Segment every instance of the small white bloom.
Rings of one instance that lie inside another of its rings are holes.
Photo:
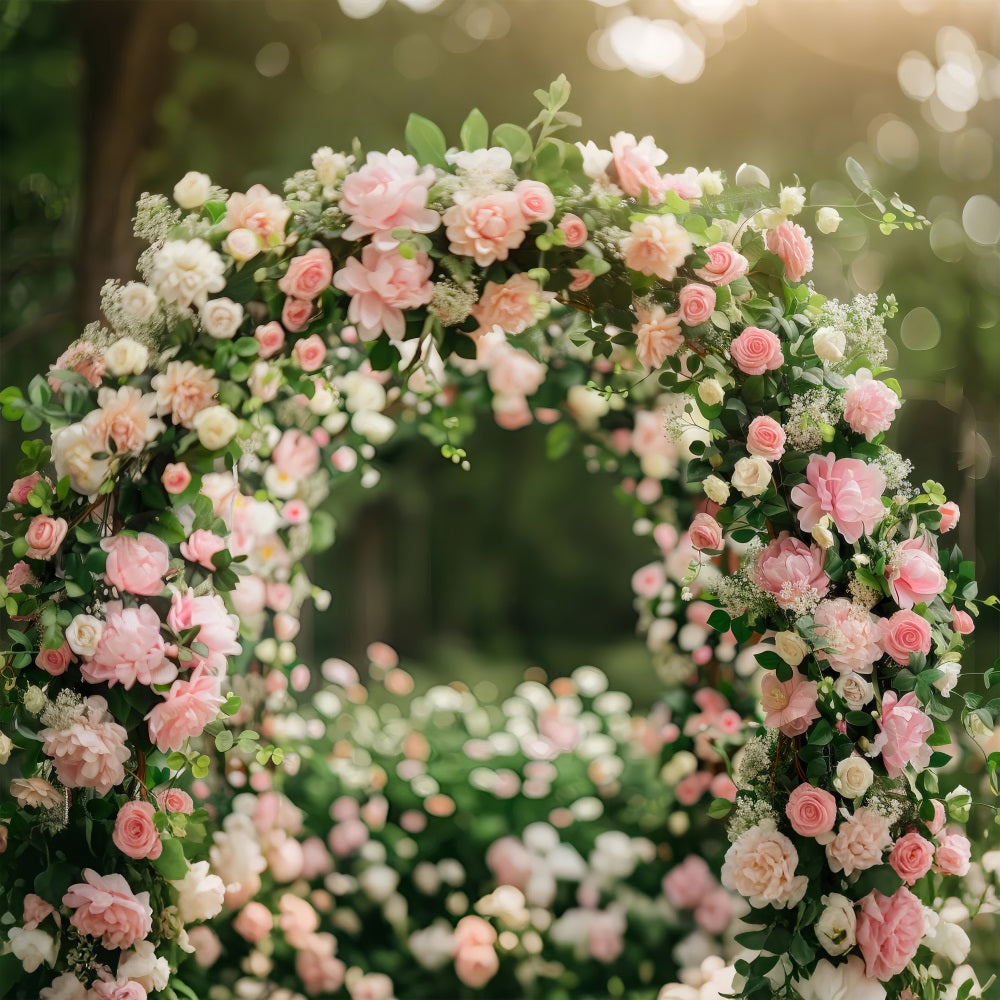
[[[236,228],[229,233],[222,245],[222,249],[238,262],[245,262],[254,258],[261,252],[261,241],[253,231],[245,228]]]
[[[145,371],[149,358],[149,351],[144,345],[129,337],[123,337],[108,347],[105,353],[105,360],[107,371],[114,376],[138,375]]]
[[[358,434],[374,445],[381,445],[390,439],[395,432],[396,426],[394,420],[382,413],[369,410],[363,410],[354,414],[351,423],[352,429]]]
[[[583,172],[593,180],[606,180],[606,171],[611,162],[613,155],[611,151],[602,149],[591,140],[584,144],[576,143],[583,157]]]
[[[209,199],[211,192],[211,178],[206,174],[190,170],[173,188],[173,196],[175,201],[181,208],[189,210],[200,208]]]
[[[709,406],[713,406],[721,404],[725,398],[725,392],[720,382],[714,378],[708,378],[699,383],[698,388],[698,395],[701,401]]]
[[[797,186],[781,187],[779,194],[779,206],[783,214],[788,217],[794,216],[800,213],[804,207],[805,203],[805,191],[804,187]]]
[[[940,915],[930,908],[924,907],[925,931],[922,943],[931,949],[933,953],[940,956],[957,965],[965,961],[971,948],[971,943],[967,933],[959,924],[941,919]]]
[[[216,451],[226,447],[234,438],[239,427],[239,420],[229,409],[221,405],[215,405],[200,411],[193,418],[194,429],[201,444],[210,451]]]
[[[732,477],[732,485],[746,497],[751,497],[761,495],[766,491],[772,480],[771,466],[767,460],[759,456],[751,456],[739,459],[736,463]]]
[[[123,286],[119,294],[119,303],[128,317],[138,323],[143,323],[150,319],[158,307],[158,299],[154,292],[147,286],[140,282],[132,281]]]
[[[26,973],[34,973],[43,963],[54,967],[58,951],[57,941],[49,934],[41,929],[26,930],[21,927],[13,927],[9,932],[10,950],[21,962]]]
[[[243,306],[226,297],[209,299],[200,309],[201,326],[210,337],[221,340],[233,338],[243,318],[244,313]]]
[[[831,520],[829,515],[825,515],[812,529],[811,534],[814,540],[819,547],[824,550],[831,548],[835,544],[836,539],[831,529]]]
[[[225,885],[219,875],[209,874],[209,861],[200,861],[189,866],[186,874],[181,880],[168,880],[178,893],[177,907],[180,923],[185,924],[208,920],[221,912],[226,890]]]
[[[813,348],[819,358],[827,363],[836,363],[842,361],[846,347],[846,335],[841,331],[833,327],[825,326],[819,328],[813,336]]]
[[[47,698],[41,688],[35,685],[30,685],[26,690],[24,696],[24,705],[26,710],[33,715],[37,715],[44,709],[47,702]]]
[[[72,972],[64,972],[53,980],[50,986],[42,989],[39,995],[40,1000],[88,1000],[92,995]]]
[[[608,401],[599,393],[583,385],[573,385],[567,393],[567,406],[570,411],[581,427],[588,430],[596,427],[600,419],[608,413],[609,409]]]
[[[797,667],[810,652],[810,646],[797,633],[790,631],[782,631],[775,634],[775,648],[777,653],[786,664]]]
[[[840,674],[834,685],[834,690],[847,704],[849,709],[853,711],[861,710],[872,701],[874,694],[874,689],[870,681],[859,674],[852,672]]]
[[[311,162],[320,183],[326,187],[334,187],[340,178],[345,175],[355,159],[353,155],[346,155],[342,153],[335,153],[328,145],[319,149],[312,155]]]
[[[730,494],[730,487],[724,480],[717,476],[712,475],[703,480],[703,490],[706,496],[714,502],[723,505],[728,501]]]
[[[834,965],[825,959],[821,959],[815,966],[807,980],[797,979],[794,984],[798,995],[803,1000],[885,1000],[887,995],[885,987],[878,981],[867,977],[864,963],[860,956],[851,955],[845,964]]]
[[[72,651],[79,656],[89,657],[94,655],[105,624],[99,619],[91,615],[77,614],[66,629],[65,637]]]
[[[852,902],[842,894],[833,893],[823,896],[821,900],[825,907],[814,927],[817,939],[828,954],[834,956],[845,954],[855,945],[856,917]]]
[[[5,765],[8,761],[13,748],[13,744],[10,738],[4,733],[0,731],[0,765]]]
[[[399,874],[384,864],[375,864],[366,869],[358,878],[359,887],[371,900],[377,903],[384,903],[396,890],[399,880]]]
[[[852,756],[838,763],[836,775],[833,779],[833,783],[838,792],[846,798],[856,799],[864,794],[872,784],[873,776],[872,768],[862,757]]]
[[[150,941],[140,941],[135,944],[131,950],[123,952],[120,957],[117,971],[119,977],[126,977],[139,983],[150,993],[166,988],[169,978],[170,970],[168,961],[164,958],[156,956],[154,946]]]
[[[937,663],[938,668],[943,672],[943,676],[936,679],[932,684],[945,696],[950,695],[955,688],[961,673],[961,662],[952,660]]]
[[[816,226],[819,231],[824,234],[831,234],[837,231],[842,219],[837,210],[831,207],[823,207],[816,212]]]
[[[716,196],[722,194],[724,187],[721,171],[706,168],[697,174],[697,180],[701,187],[703,194],[709,196]]]

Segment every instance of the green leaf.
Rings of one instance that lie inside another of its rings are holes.
[[[159,857],[152,862],[155,869],[165,878],[169,880],[179,880],[184,878],[187,872],[188,865],[179,838],[168,837],[162,840],[162,851]]]
[[[712,801],[707,810],[710,817],[716,819],[721,819],[728,815],[732,809],[733,803],[729,800],[725,798],[717,798]]]
[[[546,454],[548,459],[554,461],[565,456],[572,446],[575,436],[572,426],[566,422],[558,422],[549,429],[546,436]]]
[[[234,734],[229,730],[223,730],[215,736],[214,744],[217,751],[224,753],[231,749],[235,742]]]
[[[496,127],[493,132],[493,142],[509,151],[515,164],[524,162],[530,159],[534,148],[531,136],[524,128],[510,123],[504,123]]]
[[[226,206],[225,202],[219,201],[207,201],[204,206],[204,210],[208,213],[210,220],[213,225],[218,224],[224,217],[226,213]]]
[[[469,114],[463,123],[460,130],[460,137],[464,151],[471,151],[486,147],[489,139],[488,123],[485,116],[475,107]]]
[[[430,164],[448,170],[448,165],[445,156],[447,145],[443,132],[435,123],[424,117],[414,113],[409,116],[405,129],[404,136],[409,149],[421,164]]]

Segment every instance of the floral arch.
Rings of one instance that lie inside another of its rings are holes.
[[[721,884],[747,901],[736,965],[711,971],[717,987],[745,997],[823,995],[848,988],[865,997],[939,997],[943,959],[965,957],[934,909],[969,871],[969,793],[940,797],[934,768],[946,763],[954,701],[970,734],[992,730],[998,704],[977,693],[951,697],[979,607],[971,564],[939,541],[960,516],[934,481],[912,490],[909,463],[882,442],[900,404],[898,384],[884,375],[886,304],[830,302],[802,280],[812,268],[812,240],[796,221],[806,194],[744,166],[732,184],[714,170],[666,174],[655,140],[618,133],[606,148],[562,142],[569,88],[563,79],[537,94],[543,108],[527,130],[470,113],[454,150],[434,124],[413,115],[405,133],[410,153],[319,150],[278,196],[259,186],[232,195],[192,172],[167,197],[143,195],[134,223],[150,245],[138,261],[139,281],[104,286],[103,314],[45,376],[1,394],[4,416],[51,437],[29,439],[2,518],[8,648],[3,652],[2,752],[20,768],[0,814],[8,926],[3,968],[17,988],[49,998],[195,996],[177,969],[227,902],[252,943],[261,869],[223,880],[220,858],[242,831],[272,846],[300,833],[269,786],[280,771],[335,774],[309,747],[310,727],[283,726],[272,711],[287,687],[309,687],[293,645],[304,600],[330,600],[307,580],[301,561],[333,540],[321,502],[338,476],[376,482],[378,447],[397,434],[421,434],[459,467],[469,464],[462,438],[476,412],[488,407],[504,428],[543,421],[553,457],[582,437],[589,462],[615,473],[656,558],[633,577],[641,625],[667,683],[682,690],[627,737],[621,711],[588,710],[613,746],[645,746],[695,826],[730,815]],[[391,980],[344,967],[315,895],[280,912],[300,987],[309,994],[391,998]],[[473,994],[497,975],[497,952],[512,951],[509,905],[441,925],[457,989]],[[600,690],[587,672],[545,694],[525,688],[522,732],[551,752]],[[722,889],[696,851],[698,838],[664,860],[663,891],[676,912]],[[267,800],[214,818],[190,797],[223,767]],[[619,940],[625,914],[600,907],[599,884],[563,943],[598,939]],[[890,210],[854,163],[851,174],[887,232],[922,221],[896,197]],[[356,676],[333,660],[323,672],[340,693],[330,717],[357,696]],[[414,702],[410,721],[485,709],[452,693],[442,708]],[[388,650],[375,646],[371,659],[392,695],[408,686]],[[359,806],[343,805],[334,825],[359,832]],[[433,788],[420,797],[424,814],[449,816]],[[587,771],[599,791],[621,786],[597,765]],[[836,208],[816,213],[820,233],[837,228]],[[1000,755],[986,761],[992,792]],[[638,846],[632,869],[655,858]],[[759,697],[738,675],[758,674]]]

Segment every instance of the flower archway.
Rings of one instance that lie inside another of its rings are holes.
[[[454,150],[434,124],[413,115],[405,133],[410,152],[318,153],[277,195],[260,186],[232,195],[192,172],[166,197],[142,196],[135,231],[151,243],[138,262],[140,281],[104,286],[104,314],[43,378],[0,396],[5,416],[52,437],[29,440],[3,516],[9,649],[4,655],[3,754],[16,747],[21,772],[2,811],[9,967],[45,997],[183,995],[183,979],[167,981],[200,922],[217,914],[229,886],[211,869],[207,816],[178,784],[208,776],[214,754],[239,754],[252,774],[283,765],[284,749],[247,727],[271,684],[229,681],[254,656],[267,667],[294,666],[298,609],[315,592],[301,560],[332,541],[321,500],[340,475],[376,481],[378,445],[411,429],[463,467],[469,416],[489,406],[502,427],[551,422],[549,453],[560,454],[581,434],[599,467],[614,469],[660,555],[633,578],[649,643],[674,681],[742,652],[761,668],[759,721],[734,768],[707,770],[691,803],[712,790],[711,816],[731,815],[722,883],[748,900],[752,929],[737,940],[750,951],[728,974],[740,996],[815,995],[835,983],[875,997],[938,996],[932,957],[944,949],[927,928],[942,880],[966,875],[968,795],[939,801],[933,767],[943,764],[962,652],[978,611],[971,564],[938,543],[960,514],[932,480],[911,489],[909,463],[882,442],[900,404],[898,385],[885,374],[884,324],[894,305],[829,302],[802,280],[812,269],[812,240],[794,219],[805,207],[804,189],[789,185],[773,195],[762,172],[743,167],[732,185],[716,170],[661,173],[666,156],[651,139],[617,133],[609,149],[563,142],[569,86],[562,79],[538,94],[543,109],[527,129],[469,114]],[[854,164],[854,178],[888,230],[922,223],[897,197],[891,213]],[[970,692],[960,700],[970,732],[993,727],[996,704]],[[463,948],[494,949],[481,925],[459,924],[452,937],[457,971]],[[692,735],[734,726],[718,701],[698,705]],[[312,968],[337,968],[329,942],[317,935]],[[835,230],[840,215],[827,206],[815,216],[820,232]],[[308,993],[333,993],[343,985],[318,975]],[[659,747],[677,736],[663,723]]]

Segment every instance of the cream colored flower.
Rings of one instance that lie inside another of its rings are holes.
[[[725,392],[720,382],[714,378],[708,378],[699,383],[698,388],[698,395],[701,401],[707,405],[712,406],[721,404],[725,398]]]
[[[724,480],[717,476],[712,475],[703,480],[703,489],[706,496],[714,502],[723,505],[728,501],[730,494],[730,487]]]
[[[95,494],[108,474],[109,459],[95,459],[94,455],[100,450],[100,443],[95,441],[89,428],[80,422],[52,430],[52,458],[58,478],[69,477],[71,486],[75,492],[87,495]]]
[[[779,206],[781,211],[786,217],[790,217],[799,214],[805,206],[805,191],[804,187],[797,186],[781,187],[779,194]]]
[[[826,326],[818,329],[813,338],[813,348],[819,358],[824,361],[834,363],[842,361],[846,347],[846,337],[843,332],[833,327]]]
[[[106,368],[109,373],[116,376],[138,375],[145,371],[149,358],[149,351],[144,345],[129,337],[124,337],[109,346],[105,353]]]
[[[156,295],[149,287],[142,283],[133,281],[124,285],[119,294],[119,303],[128,317],[138,323],[143,323],[150,319],[158,307],[159,301]]]
[[[798,666],[810,651],[810,647],[797,633],[790,631],[782,631],[775,634],[775,648],[777,653],[783,661],[791,666]]]
[[[220,405],[215,405],[202,410],[195,414],[193,421],[194,427],[200,442],[205,448],[211,451],[216,451],[225,448],[234,438],[239,427],[239,419],[227,408]]]
[[[872,768],[864,758],[856,756],[852,756],[838,763],[836,774],[833,780],[834,786],[840,794],[846,798],[856,799],[864,794],[871,786],[873,779]]]
[[[823,896],[821,900],[825,907],[815,926],[815,932],[817,939],[826,952],[832,956],[842,955],[849,951],[855,944],[856,915],[851,900],[844,896],[836,893],[831,893]]]
[[[10,792],[21,807],[31,807],[51,809],[60,807],[63,803],[63,797],[51,783],[42,778],[34,777],[26,779],[13,779],[10,784]]]
[[[176,184],[173,190],[173,196],[176,203],[183,209],[191,210],[199,208],[208,201],[211,193],[211,180],[209,176],[201,172],[190,171]]]
[[[771,482],[772,476],[770,464],[763,458],[758,455],[739,459],[736,463],[732,477],[732,485],[746,497],[758,496],[766,491]]]
[[[89,657],[94,655],[105,624],[99,619],[90,615],[78,614],[72,620],[66,630],[65,637],[72,651],[79,656]]]
[[[214,339],[231,339],[238,329],[244,314],[243,306],[226,297],[209,299],[200,310],[201,327]]]
[[[836,209],[829,207],[825,207],[818,210],[816,214],[816,226],[819,231],[824,234],[831,234],[837,231],[842,219]]]
[[[874,689],[871,683],[864,677],[854,672],[840,673],[834,685],[834,689],[838,695],[844,699],[851,711],[860,711],[873,700],[874,694]]]

